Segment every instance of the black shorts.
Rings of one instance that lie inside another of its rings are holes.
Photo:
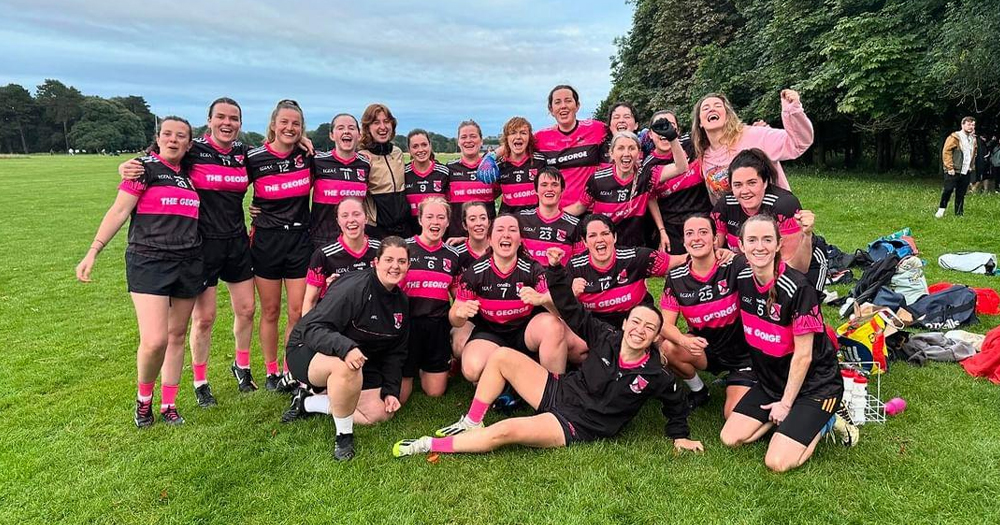
[[[250,242],[250,251],[254,275],[267,279],[296,279],[305,278],[309,261],[313,251],[308,232],[303,230],[267,229],[255,229],[251,231]]]
[[[665,223],[664,225],[670,244],[668,251],[669,255],[686,255],[686,250],[684,245],[683,232],[683,224],[677,224]],[[657,233],[657,240],[659,237]]]
[[[752,367],[749,351],[742,346],[734,350],[728,348],[722,351],[713,351],[711,344],[706,351],[707,365],[705,370],[716,376],[726,375],[726,386],[741,386],[752,387],[758,382]],[[746,352],[741,356],[731,355],[735,352]]]
[[[525,339],[525,334],[528,323],[521,327],[509,332],[499,333],[488,330],[479,326],[474,326],[467,343],[478,339],[483,340],[490,341],[502,347],[511,348],[520,352],[527,354],[531,353],[526,344]]]
[[[204,260],[205,280],[207,287],[213,287],[218,285],[219,280],[229,283],[241,282],[253,278],[253,270],[251,261],[249,237],[245,234],[224,239],[208,238],[203,238],[202,251]]]
[[[573,444],[590,442],[598,439],[598,436],[590,432],[579,424],[575,424],[566,417],[558,408],[560,398],[561,388],[560,380],[558,375],[549,373],[540,402],[536,410],[537,414],[546,413],[550,413],[556,417],[562,427],[566,444],[567,447]]]
[[[415,317],[411,319],[409,345],[407,359],[403,368],[403,378],[415,378],[421,370],[428,373],[439,373],[449,371],[452,350],[451,343],[451,326],[446,318]]]
[[[536,205],[515,206],[511,206],[501,202],[499,209],[498,214],[511,214],[516,216],[522,211],[527,209],[536,207]]]
[[[187,299],[197,297],[205,290],[204,268],[202,255],[182,260],[168,260],[152,258],[132,252],[126,251],[125,256],[127,285],[129,292]]]
[[[328,387],[325,385],[317,385],[310,382],[308,378],[308,371],[310,363],[318,353],[297,342],[289,341],[285,353],[289,371],[294,379],[309,386],[314,390],[320,391]],[[362,390],[382,387],[383,380],[381,372],[381,359],[369,357],[362,369],[363,381]]]
[[[794,402],[790,411],[784,421],[777,428],[776,432],[787,436],[804,446],[808,447],[839,408],[841,401],[840,397],[832,397],[825,399],[817,399],[799,396]],[[763,422],[769,421],[769,411],[764,410],[760,406],[779,401],[766,393],[760,385],[755,385],[745,394],[733,411]]]

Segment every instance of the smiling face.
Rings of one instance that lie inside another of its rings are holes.
[[[716,97],[708,97],[702,103],[699,108],[699,122],[701,127],[707,131],[722,129],[725,125],[727,120],[727,113],[724,101],[720,98]]]
[[[230,145],[238,138],[241,128],[241,113],[240,108],[231,104],[221,102],[214,105],[207,123],[212,139],[221,146],[226,147]]]
[[[425,242],[434,245],[441,241],[449,222],[447,205],[438,203],[426,203],[422,208],[418,221],[421,227],[421,236]]]
[[[160,157],[172,164],[178,165],[181,161],[191,145],[191,131],[190,127],[187,123],[175,120],[163,120],[161,124],[156,140]]]
[[[613,132],[624,131],[636,132],[638,125],[635,116],[629,107],[621,105],[613,110],[610,116],[609,123],[609,127]]]
[[[584,242],[590,256],[592,260],[602,266],[610,260],[615,249],[616,236],[606,224],[600,221],[594,220],[587,224]]]
[[[427,136],[421,133],[413,135],[409,140],[408,145],[408,150],[412,159],[421,164],[428,162],[432,153],[430,141]]]
[[[464,158],[471,159],[478,158],[483,142],[479,129],[475,126],[471,125],[464,125],[459,130],[457,140],[462,154]]]
[[[376,114],[374,119],[369,127],[369,131],[374,140],[379,143],[386,143],[390,141],[394,134],[393,124],[386,113],[380,110]]]
[[[348,115],[341,115],[335,118],[331,126],[330,139],[334,142],[335,146],[340,154],[349,154],[353,152],[360,137],[358,125],[354,118]]]
[[[563,191],[561,182],[555,177],[547,173],[541,172],[538,176],[538,186],[537,190],[539,205],[547,207],[558,207]]]
[[[767,183],[764,182],[758,172],[753,168],[745,167],[741,167],[734,170],[731,175],[731,186],[732,192],[740,204],[742,209],[749,214],[755,214],[759,209],[767,188]]]
[[[648,307],[640,306],[632,309],[628,317],[623,323],[622,327],[624,334],[623,342],[629,347],[634,350],[644,350],[648,348],[652,345],[659,333],[661,322],[658,315]]]
[[[506,148],[512,158],[521,158],[526,154],[531,133],[529,126],[519,126],[506,136]]]
[[[490,240],[491,247],[495,256],[502,259],[510,259],[516,256],[517,252],[521,244],[520,229],[517,220],[511,216],[501,216],[496,219],[494,223]]]
[[[744,224],[742,236],[740,240],[740,249],[746,257],[749,265],[756,270],[760,269],[773,268],[774,261],[781,247],[781,243],[776,224],[772,221],[751,219]]]
[[[555,119],[558,125],[563,128],[569,128],[575,125],[579,108],[579,104],[570,89],[563,88],[557,90],[552,93],[552,99],[549,108],[549,112]]]
[[[683,238],[684,246],[687,252],[692,258],[701,259],[708,257],[713,253],[713,245],[714,237],[711,220],[703,217],[693,217],[684,222],[683,229]]]
[[[275,135],[275,141],[289,148],[297,144],[301,137],[303,124],[301,115],[297,110],[286,108],[281,108],[278,112],[271,127]]]
[[[630,138],[623,137],[614,141],[611,151],[611,160],[615,165],[617,172],[621,175],[635,172],[638,166],[639,158],[639,144]]]
[[[343,201],[338,205],[337,214],[337,222],[344,237],[350,240],[355,240],[361,238],[364,234],[364,228],[366,220],[362,204],[357,199],[348,199]]]
[[[478,242],[484,241],[487,237],[490,225],[489,216],[485,207],[481,205],[472,205],[466,211],[464,221],[464,225],[468,233],[471,240]]]
[[[392,246],[385,249],[380,257],[375,258],[375,267],[377,276],[381,282],[389,288],[396,286],[404,278],[409,267],[409,257],[406,249],[402,247]]]

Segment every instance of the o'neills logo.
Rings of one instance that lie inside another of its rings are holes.
[[[403,319],[403,314],[401,313],[394,313],[393,316],[394,321],[394,325],[396,329],[400,329],[402,325]]]
[[[636,377],[630,385],[630,389],[637,394],[641,393],[648,384],[648,381],[640,375],[637,375]]]

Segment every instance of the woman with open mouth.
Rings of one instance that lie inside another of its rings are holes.
[[[411,329],[416,336],[410,339],[407,359],[404,365],[401,402],[406,403],[413,389],[414,378],[419,377],[422,392],[431,397],[439,397],[445,394],[452,356],[451,329],[448,317],[451,299],[461,272],[459,250],[443,242],[450,219],[451,206],[441,197],[429,197],[419,205],[421,233],[407,240],[410,256],[410,266],[406,280],[400,285],[409,298]]]
[[[777,129],[766,126],[749,126],[742,123],[727,98],[723,94],[712,93],[705,96],[694,105],[692,112],[692,128],[691,135],[699,165],[713,204],[729,191],[727,168],[736,154],[746,149],[755,148],[761,149],[772,159],[776,161],[795,159],[802,155],[813,143],[814,136],[812,123],[804,113],[798,92],[786,88],[781,93],[782,119],[784,129]],[[791,189],[780,165],[776,162],[777,176],[774,180],[776,185],[785,190]]]
[[[359,198],[348,197],[340,202],[337,208],[337,220],[340,233],[334,241],[315,250],[310,259],[306,279],[306,288],[302,309],[303,315],[313,308],[326,293],[329,285],[343,274],[370,268],[380,245],[378,240],[368,237],[365,233],[365,216],[362,202]]]
[[[191,358],[196,399],[200,407],[207,408],[217,404],[208,381],[207,369],[210,352],[212,329],[217,316],[217,286],[220,279],[227,284],[234,316],[235,359],[232,366],[241,392],[256,390],[250,371],[250,353],[255,305],[250,243],[243,212],[243,202],[249,183],[244,160],[251,146],[239,141],[242,119],[241,108],[235,100],[221,96],[209,106],[206,136],[193,139],[191,148],[185,156],[185,161],[191,165],[191,181],[200,199],[198,228],[201,233],[206,289],[195,301],[190,331]],[[130,159],[118,167],[123,180],[135,180],[144,173],[143,163]]]
[[[461,355],[463,375],[471,382],[477,382],[490,355],[501,347],[510,348],[528,354],[536,354],[542,366],[554,373],[561,374],[566,368],[568,350],[562,322],[556,314],[529,303],[521,297],[528,290],[538,294],[545,294],[547,290],[541,265],[525,254],[521,248],[520,228],[517,219],[511,215],[503,214],[492,223],[490,238],[490,254],[480,259],[462,274],[456,298],[449,312],[449,319],[453,327],[461,328],[471,319],[475,325]]]
[[[248,177],[254,188],[253,204],[260,212],[252,219],[251,248],[255,284],[261,307],[259,338],[264,357],[267,376],[265,386],[270,391],[291,391],[295,384],[288,379],[287,363],[284,374],[279,373],[278,355],[278,325],[281,312],[282,288],[287,296],[285,341],[300,318],[305,291],[308,265],[313,249],[309,234],[310,214],[310,196],[312,185],[312,156],[298,144],[305,131],[304,115],[298,103],[288,99],[279,101],[271,115],[265,144],[248,152],[246,161]],[[236,365],[234,372],[239,380],[242,368]]]
[[[156,377],[161,377],[161,397],[160,412],[163,422],[170,425],[183,424],[184,420],[177,412],[175,401],[184,361],[184,337],[196,299],[204,290],[202,239],[198,228],[200,199],[189,178],[190,166],[183,160],[191,145],[192,126],[185,120],[171,115],[162,119],[153,145],[146,156],[139,158],[144,173],[136,179],[121,181],[115,201],[103,218],[89,250],[76,268],[76,277],[82,282],[90,282],[90,275],[98,255],[129,219],[128,248],[125,252],[127,285],[136,311],[140,338],[136,359],[138,385],[134,421],[137,427],[144,428],[154,424],[152,400]]]
[[[816,290],[801,273],[787,266],[780,257],[782,240],[778,223],[768,215],[758,214],[748,219],[741,228],[739,241],[746,258],[745,264],[738,258],[736,286],[745,338],[751,349],[752,366],[758,380],[736,405],[723,427],[720,437],[725,446],[735,447],[758,440],[774,429],[767,448],[764,465],[776,472],[784,472],[799,467],[811,457],[821,436],[832,427],[845,445],[857,444],[858,431],[838,415],[844,388],[840,377],[834,339],[824,322]]]
[[[571,328],[591,342],[591,352],[579,368],[564,375],[553,374],[520,352],[505,348],[492,354],[478,384],[470,409],[459,421],[436,432],[437,438],[426,437],[399,441],[392,448],[395,457],[432,453],[485,453],[510,444],[541,448],[558,448],[614,437],[635,417],[647,400],[656,399],[663,404],[662,412],[667,417],[666,436],[673,440],[674,451],[703,451],[702,443],[690,439],[684,395],[672,374],[663,368],[651,349],[663,320],[655,308],[644,306],[634,307],[623,325],[609,325],[594,318],[573,296],[568,276],[560,264],[564,255],[559,248],[551,248],[546,278],[552,283],[551,293],[558,312]],[[511,418],[486,426],[483,421],[486,411],[508,384],[537,412],[534,416]]]
[[[538,173],[534,182],[534,190],[537,194],[537,207],[522,210],[517,216],[521,227],[522,242],[529,255],[544,266],[548,261],[546,252],[549,247],[559,247],[563,250],[567,259],[574,254],[584,251],[579,232],[579,218],[561,210],[559,204],[564,188],[564,180],[560,171],[552,167],[543,167]]]
[[[522,117],[514,117],[505,122],[500,139],[500,148],[498,165],[501,200],[500,212],[516,214],[525,209],[533,207],[537,204],[535,181],[539,169],[545,167],[545,158],[536,151],[535,140],[530,122]]]
[[[477,178],[477,170],[482,160],[482,135],[480,126],[475,121],[470,120],[459,123],[457,141],[461,154],[460,158],[446,164],[449,171],[448,200],[451,204],[451,221],[447,234],[448,239],[458,239],[465,235],[461,220],[461,209],[465,202],[480,202],[485,204],[488,215],[491,219],[496,216],[495,202],[498,192],[498,186],[493,183],[484,183]]]
[[[609,134],[607,126],[602,121],[590,119],[578,120],[577,115],[580,108],[579,93],[570,85],[558,85],[551,90],[548,96],[548,110],[555,120],[554,126],[540,130],[535,133],[535,144],[539,152],[546,160],[547,165],[555,167],[561,171],[566,182],[566,186],[560,206],[564,207],[574,204],[580,200],[587,182],[593,177],[602,161],[602,146]]]
[[[803,210],[799,201],[792,193],[773,184],[778,172],[775,165],[761,149],[749,149],[737,154],[727,170],[732,193],[725,196],[716,203],[712,212],[718,229],[716,246],[726,246],[739,253],[739,240],[737,235],[748,218],[762,213],[773,217],[778,223],[783,240],[781,257],[788,262],[798,251],[803,239],[803,230],[800,224],[803,214],[807,214],[811,227],[812,213]],[[828,263],[826,257],[826,244],[814,237],[810,248],[807,277],[816,290],[822,294],[825,286]]]
[[[686,171],[664,177],[664,169],[674,173],[678,170],[668,168],[675,164],[672,143],[653,131],[647,133],[655,147],[644,160],[641,170],[648,171],[651,179],[660,182],[654,186],[652,197],[655,201],[660,213],[661,224],[656,224],[657,232],[653,246],[658,246],[673,255],[683,255],[685,251],[684,237],[682,229],[685,218],[694,213],[709,213],[712,209],[712,204],[700,172],[697,159],[690,161]],[[659,111],[653,114],[651,125],[664,119],[676,128],[676,117],[669,111]],[[682,137],[679,141],[686,155],[691,155]]]
[[[359,153],[367,158],[371,166],[371,171],[368,175],[368,182],[365,206],[369,235],[377,239],[392,235],[405,238],[411,235],[411,215],[406,195],[403,151],[392,143],[396,133],[397,121],[387,106],[376,103],[368,106],[363,113],[361,121],[362,134]]]
[[[335,147],[329,152],[318,152],[313,159],[313,197],[310,227],[310,234],[314,248],[319,249],[332,243],[337,239],[341,232],[338,222],[337,206],[346,198],[365,199],[367,191],[367,180],[371,170],[369,159],[355,151],[360,134],[359,125],[354,116],[346,113],[340,113],[331,120],[329,136]]]
[[[420,231],[419,220],[419,206],[422,201],[431,197],[438,197],[445,199],[448,194],[449,170],[445,165],[438,162],[435,158],[429,133],[421,129],[414,129],[407,134],[408,148],[411,160],[404,168],[406,196],[410,210],[413,231]]]
[[[407,273],[409,262],[407,243],[401,238],[390,236],[382,240],[371,269],[349,273],[338,279],[330,286],[327,296],[296,325],[289,339],[286,351],[293,379],[306,385],[297,392],[305,411],[330,413],[337,429],[333,457],[339,461],[350,460],[355,456],[353,426],[355,421],[366,426],[390,419],[401,406],[399,399],[403,366],[406,359],[410,325],[408,301],[400,286]],[[326,389],[326,394],[309,396],[309,391],[317,392]]]
[[[630,132],[616,132],[610,143],[612,164],[599,170],[587,184],[580,201],[565,208],[568,213],[579,216],[588,211],[608,216],[616,226],[621,244],[625,246],[644,246],[645,225],[643,221],[648,211],[655,223],[661,224],[658,206],[648,207],[649,197],[654,186],[662,180],[684,172],[687,168],[687,160],[677,138],[676,130],[669,126],[661,131],[670,142],[677,162],[660,170],[660,180],[651,180],[651,172],[640,170],[640,146],[638,137]]]

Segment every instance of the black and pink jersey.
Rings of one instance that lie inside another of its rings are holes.
[[[488,252],[489,248],[488,248],[482,252],[478,253],[473,250],[467,238],[463,243],[455,247],[460,255],[459,261],[461,270],[464,273],[469,268],[478,260],[482,258]]]
[[[544,266],[548,265],[546,250],[551,247],[561,248],[565,253],[562,264],[566,264],[570,257],[574,254],[584,250],[579,233],[579,218],[563,211],[554,218],[549,219],[542,216],[538,208],[530,208],[521,211],[518,215],[522,244],[532,258]]]
[[[305,151],[297,146],[287,153],[280,153],[271,148],[270,143],[248,151],[246,162],[247,174],[254,189],[253,204],[262,210],[252,223],[255,228],[272,229],[280,228],[291,229],[307,229],[309,225],[309,199],[311,187],[311,174],[312,160]]]
[[[502,206],[507,210],[518,210],[530,207],[537,206],[538,202],[534,183],[538,170],[545,166],[545,159],[540,153],[535,153],[534,156],[527,156],[519,162],[514,162],[506,159],[498,163],[499,175],[498,181],[500,188]]]
[[[518,255],[515,264],[507,273],[501,272],[491,257],[481,259],[464,272],[460,279],[456,299],[464,301],[476,300],[480,303],[479,312],[472,320],[476,327],[494,333],[510,333],[525,327],[535,313],[535,307],[525,303],[519,297],[520,290],[524,287],[532,287],[540,293],[548,292],[542,266],[532,259]]]
[[[585,206],[594,212],[607,216],[617,225],[627,219],[640,218],[645,216],[652,187],[649,173],[641,171],[633,177],[626,180],[620,177],[612,164],[599,169],[588,183],[580,200]]]
[[[462,225],[462,205],[467,202],[482,202],[486,204],[488,215],[491,221],[496,217],[495,201],[497,194],[497,185],[484,183],[479,181],[476,174],[480,161],[477,160],[474,164],[467,164],[464,159],[458,159],[450,162],[446,165],[449,171],[448,194],[448,200],[451,204],[451,218],[447,236],[452,237],[459,237],[467,235]]]
[[[341,233],[337,221],[337,206],[346,198],[356,198],[363,201],[367,192],[367,179],[370,172],[370,164],[367,157],[355,153],[349,158],[343,159],[334,151],[317,153],[313,159],[313,194],[310,224],[310,235],[314,243],[323,243],[331,241]]]
[[[418,236],[407,239],[409,252],[410,266],[404,279],[400,286],[409,298],[411,318],[447,318],[450,303],[451,291],[455,289],[462,270],[459,263],[460,253],[453,247],[442,242],[433,247],[422,242]]]
[[[701,175],[700,164],[698,160],[691,161],[688,168],[684,173],[660,183],[662,171],[666,166],[674,163],[672,154],[661,155],[654,151],[643,161],[642,171],[647,172],[653,187],[652,197],[656,200],[664,223],[682,225],[685,218],[691,214],[712,212],[712,205],[704,181]]]
[[[314,251],[311,257],[306,277],[306,283],[320,289],[320,298],[326,294],[327,286],[327,279],[334,274],[341,275],[352,272],[371,268],[380,244],[379,240],[365,237],[364,242],[364,248],[358,252],[352,251],[343,241],[342,235],[333,242]]]
[[[228,148],[222,148],[208,135],[192,140],[192,146],[185,158],[191,162],[190,177],[199,195],[201,203],[200,209],[199,226],[202,236],[206,238],[230,238],[245,234],[246,230],[243,208],[243,202],[249,183],[245,162],[249,147],[241,142],[235,142]]]
[[[749,366],[749,354],[743,333],[735,281],[735,269],[739,267],[731,261],[721,264],[717,264],[705,275],[699,275],[692,270],[690,262],[670,270],[665,280],[661,302],[661,310],[677,312],[684,317],[691,334],[706,339],[709,344],[707,351],[718,357],[722,365],[731,370]]]
[[[802,230],[794,215],[801,210],[800,201],[792,193],[769,183],[757,213],[765,213],[773,217],[777,222],[782,236],[792,235]],[[739,252],[739,233],[743,224],[749,217],[733,194],[729,193],[720,198],[716,204],[711,214],[716,223],[718,234],[725,234],[729,249]]]
[[[599,268],[592,261],[588,253],[582,253],[572,258],[567,269],[571,278],[583,278],[586,282],[584,290],[578,297],[585,308],[598,314],[626,313],[636,306],[642,304],[653,306],[654,301],[647,288],[645,280],[650,277],[663,277],[669,268],[670,257],[667,253],[642,247],[634,248],[617,248],[606,268]]]
[[[601,121],[589,119],[578,120],[572,131],[565,133],[555,126],[540,130],[535,133],[535,144],[538,151],[545,159],[546,165],[555,167],[561,171],[567,183],[559,205],[564,208],[581,200],[586,184],[596,172],[601,161],[601,146],[608,134],[608,127]]]
[[[440,197],[447,200],[448,194],[450,173],[448,167],[433,160],[426,172],[419,172],[412,163],[407,163],[404,170],[405,178],[404,186],[411,216],[417,218],[419,214],[419,204],[425,199],[431,197]]]
[[[138,178],[133,180],[122,180],[118,189],[139,198],[132,212],[129,226],[127,251],[156,259],[183,260],[201,255],[201,238],[198,227],[200,198],[189,177],[187,170],[169,163],[155,153],[139,158],[145,172]]]
[[[817,293],[803,274],[781,263],[774,279],[763,285],[757,282],[750,267],[740,260],[733,260],[738,264],[736,285],[739,296],[740,312],[745,338],[751,349],[753,368],[762,387],[767,394],[776,399],[783,395],[795,347],[794,339],[798,335],[814,333],[811,362],[798,395],[818,399],[840,396],[843,388],[834,343],[824,322]],[[773,301],[768,299],[773,288]]]

